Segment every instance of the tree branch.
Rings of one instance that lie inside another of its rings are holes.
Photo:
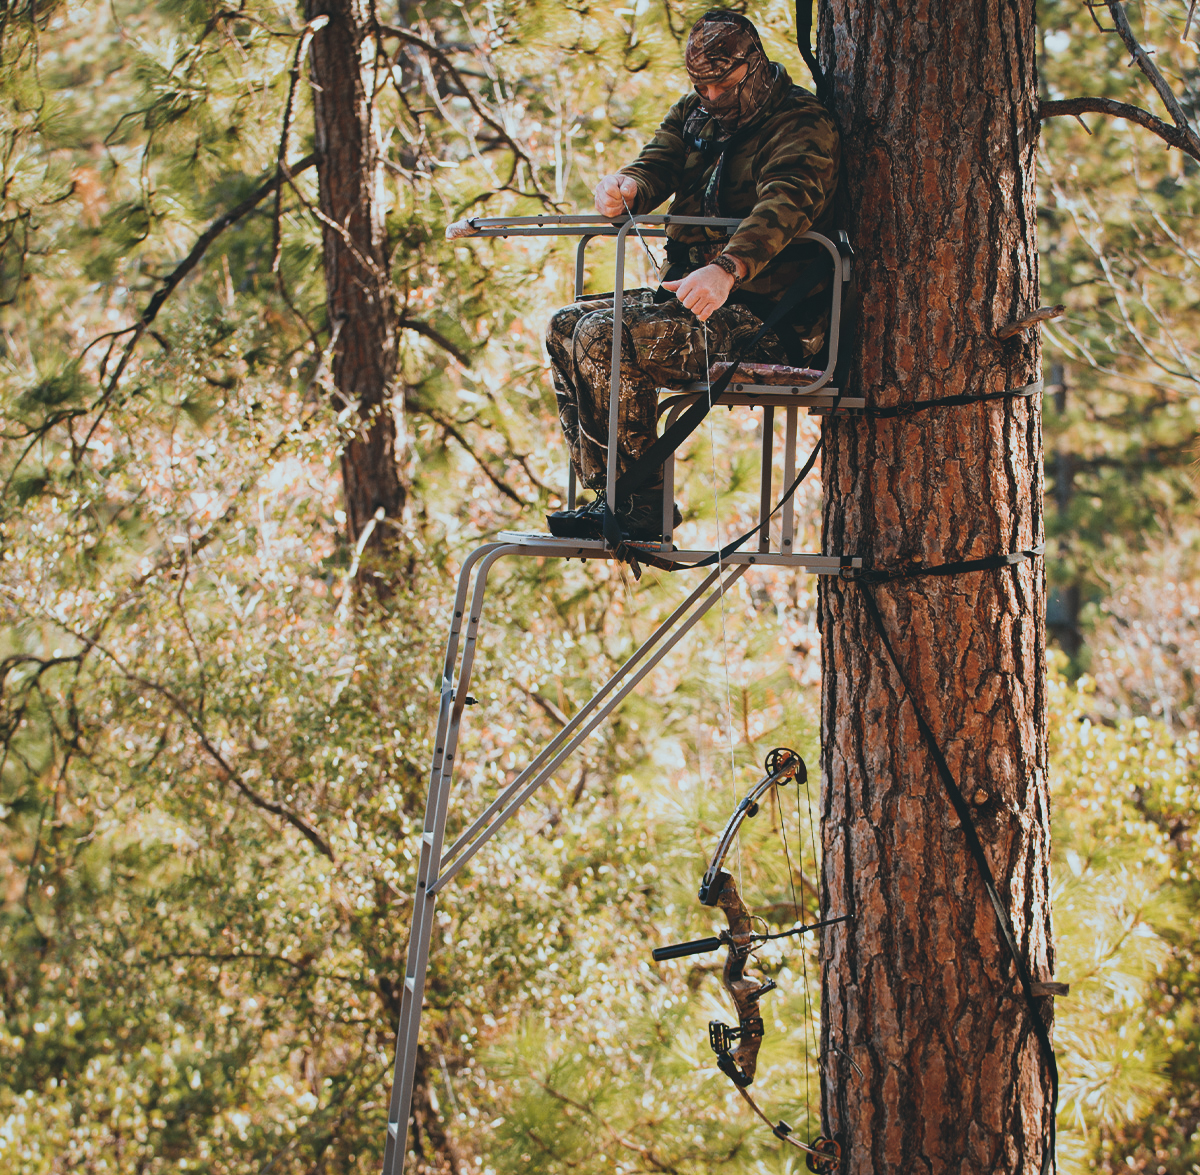
[[[1106,98],[1085,96],[1071,99],[1040,101],[1038,117],[1042,120],[1061,115],[1078,116],[1084,113],[1099,113],[1127,119],[1149,130],[1168,143],[1200,161],[1200,142],[1190,128],[1182,129],[1167,123],[1140,107]]]
[[[128,682],[160,696],[171,706],[193,732],[205,752],[217,767],[225,783],[230,784],[254,806],[281,818],[298,830],[328,859],[335,860],[333,852],[327,841],[301,817],[290,809],[259,794],[243,779],[213,742],[199,720],[186,703],[168,687],[132,671],[110,650],[86,634],[78,632],[55,618],[53,623],[89,648],[95,650],[112,663],[117,670]]]
[[[459,348],[438,330],[422,320],[400,317],[396,324],[399,329],[407,329],[426,337],[453,356],[459,363],[466,367],[470,366],[469,357]]]
[[[554,203],[538,182],[534,163],[530,157],[516,142],[500,122],[485,111],[446,52],[437,46],[404,28],[380,24],[377,29],[380,36],[397,38],[420,49],[432,57],[436,58],[451,77],[478,117],[498,135],[517,159],[525,162],[529,169],[530,177],[538,198],[548,207],[555,208]]]
[[[427,416],[442,428],[445,433],[453,437],[475,462],[497,489],[515,503],[523,507],[527,504],[502,478],[495,474],[450,418],[437,410],[419,404],[412,400],[406,398],[405,406],[407,411]]]
[[[1175,94],[1144,48],[1139,43],[1132,30],[1120,0],[1105,0],[1117,31],[1136,63],[1149,80],[1163,102],[1177,127],[1185,133],[1195,152],[1200,150],[1200,139],[1192,128]]]
[[[311,153],[292,166],[280,165],[274,175],[243,201],[213,222],[197,240],[188,254],[168,276],[151,298],[135,327],[135,338],[126,345],[126,353],[110,381],[115,384],[126,364],[129,352],[156,317],[162,306],[173,291],[201,260],[208,248],[226,229],[252,211],[261,201],[281,187],[284,182],[307,170],[316,164],[318,157],[316,153]]]
[[[285,182],[315,165],[318,159],[317,153],[310,153],[291,167],[281,167],[251,195],[212,223],[197,240],[188,254],[167,277],[151,298],[135,325],[131,328],[132,336],[126,344],[117,367],[109,379],[97,406],[104,406],[112,395],[132,356],[134,350],[169,296],[202,259],[209,246],[229,227],[244,217]],[[93,422],[82,447],[86,447],[104,415],[103,409]]]

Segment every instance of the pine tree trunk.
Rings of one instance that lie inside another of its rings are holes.
[[[381,508],[385,518],[398,518],[408,495],[396,460],[396,428],[392,406],[397,358],[395,318],[384,220],[382,155],[377,112],[372,97],[373,53],[364,64],[363,45],[369,43],[369,7],[366,0],[307,0],[307,19],[325,15],[330,21],[312,40],[310,67],[313,97],[329,325],[339,333],[331,365],[338,409],[354,408],[341,459],[348,537],[355,543]],[[369,543],[380,546],[386,527],[376,525]]]
[[[822,806],[826,916],[853,911],[854,921],[824,933],[823,1110],[825,1130],[845,1135],[844,1173],[1038,1172],[1049,1134],[1049,1079],[1014,970],[960,826],[916,726],[911,702],[923,709],[967,798],[1034,979],[1049,979],[1052,965],[1045,718],[1043,566],[1038,558],[1013,568],[885,584],[873,588],[893,645],[917,696],[909,701],[865,610],[860,584],[835,579],[822,582],[824,784]],[[820,0],[820,52],[847,150],[848,226],[855,247],[861,318],[850,386],[877,406],[1018,387],[1039,377],[1040,349],[1036,329],[1001,344],[994,332],[1038,306],[1038,270],[1034,165],[1038,137],[1033,0]],[[824,549],[886,568],[916,560],[934,564],[1030,548],[1042,540],[1042,446],[1040,399],[1035,397],[928,410],[910,417],[845,420],[831,425],[824,467]]]

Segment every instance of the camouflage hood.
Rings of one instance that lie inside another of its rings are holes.
[[[700,18],[690,32],[685,52],[685,66],[697,90],[700,108],[717,121],[723,136],[728,136],[750,124],[757,118],[771,93],[773,74],[755,26],[747,18],[736,13],[714,10]],[[745,77],[713,100],[699,93],[699,87],[719,84],[742,65],[746,67]]]

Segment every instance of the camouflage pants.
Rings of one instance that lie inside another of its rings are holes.
[[[618,476],[627,470],[656,439],[658,388],[678,388],[682,383],[707,378],[705,326],[675,298],[656,305],[649,289],[637,289],[624,294],[620,370]],[[546,341],[551,363],[561,425],[578,478],[584,487],[603,491],[606,474],[613,322],[612,294],[589,297],[557,311],[550,320]],[[752,339],[762,321],[744,306],[729,303],[712,314],[707,323],[707,357],[712,363],[727,359]],[[787,363],[785,351],[775,334],[769,331],[752,354],[741,358],[771,363]],[[650,481],[648,490],[662,483]]]

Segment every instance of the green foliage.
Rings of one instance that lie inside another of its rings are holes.
[[[1200,374],[1192,342],[1200,329],[1199,164],[1128,121],[1087,114],[1085,124],[1059,116],[1044,123],[1039,155],[1039,201],[1043,303],[1065,303],[1067,318],[1044,328],[1047,383],[1054,385],[1045,400],[1048,572],[1052,584],[1094,606],[1059,619],[1065,627],[1092,628],[1114,578],[1123,579],[1163,543],[1183,552],[1193,546],[1197,494],[1192,472],[1200,436]],[[1046,98],[1097,96],[1142,106],[1169,122],[1167,112],[1114,33],[1100,31],[1086,6],[1067,0],[1053,0],[1038,7],[1042,43],[1038,77]],[[1180,42],[1185,9],[1143,3],[1126,5],[1138,34],[1178,94],[1193,93],[1200,74],[1194,41]]]
[[[652,131],[665,96],[684,90],[677,45],[701,5],[402,4],[399,17],[447,51],[509,142],[461,96],[443,64],[384,39],[395,65],[377,95],[388,148],[388,224],[401,343],[402,456],[414,488],[388,595],[368,608],[351,591],[337,471],[349,424],[331,409],[316,186],[311,172],[226,228],[139,338],[133,330],[151,297],[205,230],[273,174],[300,25],[292,5],[165,2],[41,8],[37,30],[1,10],[0,403],[0,534],[0,1166],[21,1171],[367,1172],[378,1169],[440,653],[457,562],[471,545],[560,501],[567,480],[538,333],[548,311],[571,295],[572,250],[550,241],[446,243],[442,225],[462,213],[572,209]],[[818,787],[815,592],[811,579],[759,572],[747,579],[461,876],[439,907],[424,1035],[419,1167],[424,1170],[796,1170],[712,1065],[706,1021],[731,1016],[711,959],[651,966],[649,948],[714,929],[693,893],[711,843],[773,745],[800,749]],[[1193,856],[1197,746],[1148,720],[1109,724],[1111,699],[1053,681],[1059,976],[1074,986],[1059,1008],[1064,1168],[1196,1164],[1198,971]],[[1102,151],[1067,122],[1047,128],[1044,278],[1073,314],[1051,345],[1071,371],[1065,411],[1047,413],[1051,446],[1077,458],[1076,491],[1048,521],[1063,550],[1053,575],[1097,592],[1152,532],[1176,538],[1191,492],[1178,462],[1194,434],[1194,388],[1170,340],[1196,337],[1190,241],[1195,177],[1127,128],[1093,125]],[[456,834],[679,601],[682,586],[651,571],[635,586],[618,568],[521,563],[499,573],[488,597],[450,824]],[[808,1136],[818,1131],[816,943],[764,948],[758,968],[773,979],[760,1081],[765,1106]],[[765,807],[743,836],[738,886],[770,926],[815,913],[818,867],[808,802]],[[715,418],[679,471],[688,546],[742,530],[754,514],[751,414]],[[1046,58],[1047,85],[1127,96],[1124,57],[1067,4],[1048,3],[1044,24],[1073,38]],[[791,4],[755,7],[772,52],[804,80],[791,43]],[[311,150],[311,104],[303,79],[295,94],[285,158]],[[612,255],[598,242],[588,254],[588,288],[606,288]],[[816,491],[800,503],[801,545],[819,545]]]
[[[1060,1154],[1073,1170],[1138,1168],[1146,1153],[1144,1138],[1157,1136],[1172,1154],[1170,1172],[1190,1172],[1200,1155],[1179,1105],[1180,1095],[1194,1088],[1185,1078],[1195,1062],[1196,1009],[1178,997],[1194,987],[1197,940],[1196,855],[1190,836],[1200,809],[1200,736],[1177,739],[1144,717],[1109,728],[1090,717],[1094,688],[1085,681],[1077,691],[1056,679],[1051,740],[1055,767],[1054,818],[1055,888],[1053,898],[1059,975],[1071,982],[1070,996],[1058,1002],[1055,1030],[1063,1076],[1060,1124],[1066,1127]]]

